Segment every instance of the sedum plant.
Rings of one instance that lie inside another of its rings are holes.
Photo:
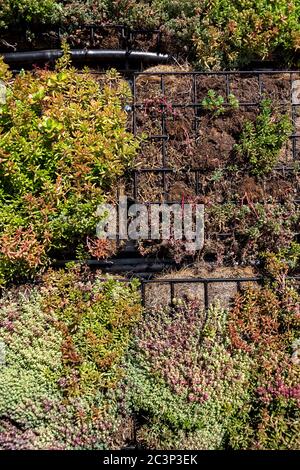
[[[141,443],[148,448],[163,449],[223,449],[227,426],[231,416],[248,400],[248,384],[251,362],[245,353],[231,354],[226,334],[227,312],[218,306],[213,306],[209,309],[204,327],[204,312],[196,302],[181,305],[178,301],[179,305],[174,312],[168,308],[147,314],[144,322],[137,333],[129,361],[128,369],[129,405],[137,415],[142,417],[142,424],[138,432],[138,437]]]
[[[62,58],[58,60],[55,71],[37,70],[33,73],[21,72],[13,81],[4,63],[0,61],[0,78],[7,83],[6,102],[0,105],[0,273],[1,283],[18,275],[29,275],[47,264],[50,255],[62,256],[65,251],[73,254],[78,246],[84,246],[87,253],[95,237],[97,220],[96,207],[109,195],[113,196],[116,181],[132,163],[139,143],[127,129],[127,116],[123,106],[130,96],[129,87],[114,70],[110,71],[97,80],[86,70],[79,74],[71,65],[67,48]],[[111,246],[107,245],[100,250],[103,257],[111,253]]]
[[[25,21],[30,24],[50,22],[66,26],[66,30],[76,28],[80,24],[125,24],[132,28],[159,29],[164,33],[163,37],[164,45],[169,51],[179,51],[193,60],[200,69],[237,68],[258,60],[296,61],[300,42],[300,34],[299,19],[300,13],[298,0],[258,0],[187,0],[155,0],[147,1],[123,0],[119,2],[108,0],[0,0],[0,27],[7,27],[21,24]]]
[[[202,69],[214,69],[239,67],[257,60],[277,58],[290,61],[294,59],[299,48],[300,34],[299,19],[300,13],[298,0],[291,0],[287,2],[283,0],[206,0],[162,0],[140,1],[126,0],[117,3],[110,0],[87,0],[80,2],[76,0],[63,0],[62,16],[66,23],[72,24],[76,22],[112,22],[125,23],[132,27],[151,28],[160,28],[164,33],[167,47],[182,51],[196,62],[197,66]]]
[[[148,312],[142,320],[140,300],[135,283],[122,283],[111,278],[104,281],[79,267],[69,266],[67,270],[50,271],[42,277],[40,285],[6,289],[0,303],[0,449],[110,449],[123,447],[126,432],[133,417],[137,426],[137,442],[147,448],[167,449],[299,449],[300,371],[300,336],[299,293],[286,276],[287,268],[280,254],[267,253],[265,269],[271,277],[264,286],[251,286],[236,296],[232,308],[227,311],[216,304],[206,313],[196,300],[186,303],[179,299],[173,299],[173,306]],[[292,258],[297,247],[293,245],[291,251]],[[139,328],[133,329],[139,320]]]
[[[122,411],[123,396],[119,384],[123,371],[123,363],[133,325],[138,321],[141,311],[140,300],[135,283],[124,284],[112,279],[103,281],[75,267],[66,270],[50,271],[43,277],[39,286],[26,286],[6,290],[0,302],[0,343],[4,352],[0,366],[0,449],[16,450],[21,449],[100,449],[122,445],[120,427],[124,425]]]
[[[228,430],[228,442],[230,447],[234,449],[287,450],[297,450],[300,446],[299,431],[300,409],[300,359],[299,339],[300,335],[299,294],[293,285],[284,279],[272,286],[267,286],[261,289],[251,289],[242,295],[238,296],[229,317],[229,335],[233,349],[245,353],[252,359],[251,378],[249,385],[249,394],[250,400],[246,400],[241,410],[232,417]]]
[[[217,95],[215,91],[211,89],[208,92],[206,97],[201,102],[203,109],[212,113],[213,116],[219,116],[225,113],[230,110],[239,109],[239,102],[235,95],[231,94],[228,95],[228,100],[227,107],[224,106],[225,102],[224,97]]]
[[[216,304],[211,305],[206,315],[196,299],[186,303],[179,299],[173,299],[173,310],[169,307],[147,313],[134,338],[128,360],[127,385],[128,408],[134,412],[138,425],[137,435],[139,443],[147,448],[162,449],[257,449],[264,450],[299,449],[300,389],[300,337],[299,292],[295,283],[287,279],[288,266],[282,259],[283,251],[277,255],[269,252],[265,259],[266,280],[264,285],[249,285],[233,299],[232,307],[226,311]],[[292,244],[288,255],[293,258],[298,251],[296,244]]]
[[[286,199],[282,204],[278,204],[278,201],[273,197],[269,197],[265,202],[252,202],[250,199],[249,204],[242,204],[238,205],[234,199],[223,204],[212,204],[207,208],[205,222],[208,236],[207,238],[210,242],[212,252],[215,253],[220,264],[225,262],[236,263],[244,265],[260,265],[263,252],[270,251],[275,252],[282,249],[284,253],[288,250],[298,231],[299,223],[299,212],[298,207],[291,196],[287,194]],[[228,233],[227,239],[222,244],[214,234],[218,233]]]
[[[199,8],[199,2],[195,1],[195,8],[197,12],[197,21],[192,22],[193,28],[192,38],[196,51],[196,55],[199,65],[205,68],[216,69],[223,67],[240,67],[252,61],[269,59],[281,57],[285,60],[292,60],[294,54],[299,48],[299,40],[300,36],[299,21],[300,10],[298,1],[287,2],[283,0],[262,0],[258,1],[252,0],[206,0]]]

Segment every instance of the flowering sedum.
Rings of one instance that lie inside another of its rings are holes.
[[[136,424],[137,443],[147,448],[164,449],[299,449],[300,391],[300,333],[299,294],[294,286],[286,279],[284,263],[272,256],[267,260],[272,273],[280,268],[280,276],[261,287],[250,288],[237,295],[232,308],[226,311],[218,305],[211,306],[206,314],[195,300],[187,303],[173,299],[172,306],[148,312],[141,318],[140,298],[136,283],[125,283],[109,278],[104,281],[83,268],[71,266],[66,270],[46,272],[39,285],[6,289],[0,303],[0,449],[110,449],[124,447],[130,439],[133,419]]]
[[[197,304],[180,306],[175,313],[167,309],[148,315],[143,327],[137,334],[136,345],[129,364],[129,383],[131,391],[131,403],[136,412],[147,418],[145,424],[140,430],[140,437],[146,444],[156,448],[186,448],[217,449],[222,448],[230,416],[248,399],[248,386],[251,361],[245,354],[239,352],[232,354],[229,349],[229,344],[226,335],[226,312],[218,306],[211,307],[204,326],[203,312]]]
[[[300,332],[299,295],[295,287],[284,278],[272,285],[259,290],[250,290],[237,298],[229,317],[229,335],[233,349],[244,352],[252,359],[251,378],[249,386],[250,401],[246,401],[241,410],[234,417],[228,429],[229,441],[231,447],[239,449],[300,449],[299,423],[300,419],[300,364],[295,359],[295,349]]]
[[[115,445],[116,434],[122,422],[122,392],[117,388],[122,372],[122,361],[128,345],[131,326],[139,319],[140,310],[139,299],[134,284],[126,285],[113,280],[102,281],[84,276],[78,268],[71,268],[67,271],[50,271],[43,279],[42,285],[38,287],[26,287],[8,290],[1,299],[0,310],[0,340],[5,346],[5,361],[0,367],[0,449],[98,449]]]
[[[167,308],[147,313],[142,326],[137,330],[128,365],[128,398],[130,407],[139,421],[138,436],[143,445],[150,448],[169,449],[300,449],[299,431],[300,413],[300,383],[299,336],[300,330],[299,295],[294,285],[289,283],[282,274],[278,279],[259,289],[250,288],[237,296],[233,308],[226,312],[217,305],[210,308],[206,316],[195,302],[184,304],[175,301],[176,309]],[[275,269],[275,262],[272,257],[272,265]]]

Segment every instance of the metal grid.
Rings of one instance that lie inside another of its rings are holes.
[[[256,276],[258,277],[249,277],[215,278],[177,278],[141,280],[141,289],[142,303],[144,307],[147,307],[146,293],[146,289],[148,285],[154,284],[159,285],[165,285],[169,286],[169,303],[171,306],[175,297],[175,286],[182,284],[198,284],[203,285],[204,289],[204,304],[206,311],[209,307],[209,286],[213,284],[220,283],[225,285],[229,283],[236,283],[237,287],[237,292],[241,292],[246,283],[254,283],[263,284],[265,279],[262,277]],[[288,276],[287,279],[295,281],[298,288],[300,288],[299,281],[300,283],[300,276]]]
[[[204,295],[204,307],[206,311],[211,303],[209,299],[209,286],[216,284],[224,284],[224,289],[226,289],[226,285],[235,283],[237,288],[235,292],[241,293],[248,283],[256,283],[262,286],[267,279],[261,276],[247,277],[234,277],[212,278],[198,277],[192,278],[188,277],[176,278],[156,278],[146,279],[139,275],[133,275],[128,277],[114,277],[113,279],[122,283],[128,283],[134,279],[138,279],[140,283],[139,287],[141,294],[142,307],[147,308],[147,299],[146,290],[148,286],[155,285],[164,285],[169,287],[169,300],[168,305],[172,306],[173,302],[176,297],[175,290],[175,286],[186,285],[203,285]],[[287,276],[286,279],[293,282],[295,287],[299,290],[300,288],[300,275],[296,275],[292,276]],[[106,282],[109,278],[102,277],[100,281]]]
[[[71,47],[78,47],[78,44],[88,47],[101,48],[101,40],[112,39],[112,34],[115,39],[114,48],[119,48],[129,52],[136,48],[137,45],[143,44],[143,48],[147,49],[149,43],[152,44],[152,50],[157,51],[161,50],[162,35],[161,31],[154,29],[133,29],[125,25],[100,25],[96,24],[76,25],[43,25],[43,28],[39,25],[29,25],[25,23],[17,28],[11,28],[8,30],[0,29],[0,52],[12,52],[28,50],[33,51],[48,48],[56,48],[60,49],[64,38],[72,35],[76,36],[76,41],[70,42]],[[17,44],[12,44],[13,38],[17,39]],[[21,44],[18,48],[18,43]]]
[[[185,109],[192,109],[194,117],[193,120],[192,131],[196,137],[201,122],[200,116],[202,107],[201,100],[198,99],[197,86],[197,79],[203,77],[223,77],[225,84],[225,101],[224,106],[229,106],[229,96],[232,90],[232,80],[235,77],[256,79],[258,90],[258,99],[251,102],[240,100],[240,107],[248,108],[259,106],[263,98],[264,88],[264,77],[269,76],[279,77],[284,74],[289,76],[290,88],[289,99],[283,100],[278,104],[288,108],[294,125],[299,114],[300,108],[300,99],[296,103],[293,94],[293,82],[300,79],[300,71],[257,71],[221,72],[150,72],[134,73],[132,80],[133,92],[132,115],[132,126],[135,136],[139,133],[137,127],[137,112],[143,105],[138,99],[136,91],[136,82],[138,77],[143,76],[159,77],[160,89],[162,96],[166,96],[168,92],[165,79],[169,76],[185,77],[192,81],[191,94],[191,98],[188,103],[172,102],[172,108]],[[161,102],[161,133],[149,136],[148,142],[155,141],[160,141],[162,144],[161,148],[162,164],[156,168],[151,168],[143,167],[133,171],[132,189],[133,199],[138,201],[139,185],[139,179],[141,174],[146,173],[153,173],[162,178],[163,195],[167,198],[168,192],[167,182],[169,174],[176,174],[175,170],[168,164],[168,146],[169,136],[166,130],[166,105]],[[138,264],[136,259],[125,259],[121,268],[115,260],[102,263],[105,270],[110,270],[109,266],[114,266],[111,270],[113,272],[127,271],[132,270],[132,266]],[[300,141],[300,133],[294,132],[290,137],[292,144],[292,163],[300,161],[297,142]],[[197,196],[200,192],[200,177],[203,172],[202,168],[190,168],[184,172],[193,175],[195,184],[195,193]],[[140,269],[144,270],[148,272],[152,270],[156,272],[160,271],[167,263],[170,264],[169,260],[160,260],[153,269],[153,266],[137,266],[134,272],[138,273]],[[184,282],[202,282],[206,291],[209,283],[218,282],[223,282],[222,280],[206,280],[187,280]],[[175,279],[170,281],[171,291],[174,290],[174,285],[181,281]],[[284,172],[289,170],[289,165],[284,165],[278,169]],[[151,282],[163,282],[160,280],[142,281],[142,293],[144,288],[144,283]],[[233,279],[224,279],[225,282],[233,282]],[[149,204],[155,204],[155,201],[149,201]],[[248,279],[240,282],[248,282],[252,279]],[[165,201],[171,204],[173,201]],[[95,261],[95,267],[99,262]],[[94,71],[95,74],[100,74]],[[146,265],[148,260],[145,260]],[[124,31],[121,33],[125,35]]]
[[[224,81],[224,102],[221,106],[230,107],[229,98],[231,93],[237,94],[232,87],[234,80],[240,80],[239,94],[243,89],[243,81],[249,79],[256,82],[257,88],[256,98],[252,101],[239,99],[239,108],[246,110],[260,107],[262,101],[266,96],[265,92],[266,88],[265,83],[266,78],[274,78],[279,79],[284,76],[288,77],[289,91],[284,99],[276,100],[276,105],[289,114],[295,129],[290,137],[291,146],[290,156],[285,162],[281,162],[275,169],[286,174],[294,170],[296,162],[300,162],[300,96],[295,96],[294,84],[298,79],[300,91],[300,71],[280,70],[273,71],[263,70],[250,71],[204,72],[143,72],[134,74],[133,79],[132,128],[135,135],[139,135],[140,131],[137,123],[139,111],[143,109],[145,105],[138,95],[137,84],[139,78],[144,77],[150,79],[149,94],[151,96],[151,81],[159,82],[159,92],[162,99],[159,105],[161,117],[155,123],[160,132],[148,136],[145,145],[149,145],[153,142],[160,143],[161,154],[160,163],[154,167],[150,167],[146,163],[133,171],[133,184],[132,195],[136,202],[139,198],[141,176],[146,173],[155,175],[163,200],[167,199],[168,191],[168,175],[176,175],[176,171],[170,163],[168,154],[170,138],[167,130],[168,106],[171,106],[173,110],[192,110],[193,116],[190,131],[193,139],[199,139],[199,130],[201,126],[201,114],[203,107],[198,91],[199,81],[204,77],[217,77]],[[168,97],[168,87],[167,80],[171,77],[189,81],[191,90],[188,102],[172,101],[168,104],[164,102]],[[194,193],[199,196],[200,188],[200,177],[204,170],[199,167],[191,167],[180,170],[182,175],[192,175]],[[168,203],[176,202],[167,200]]]

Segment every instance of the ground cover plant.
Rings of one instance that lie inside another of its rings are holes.
[[[53,0],[1,0],[0,5],[0,27],[5,28],[20,23],[24,24],[25,23],[31,24],[32,23],[41,23],[54,22],[58,20],[61,9],[58,3]]]
[[[233,348],[246,352],[253,361],[251,390],[252,400],[245,404],[238,414],[234,416],[228,430],[229,443],[234,448],[251,449],[299,449],[300,445],[298,429],[300,414],[300,395],[299,382],[300,376],[299,357],[299,295],[295,289],[288,285],[277,285],[272,289],[268,287],[261,291],[249,291],[242,297],[238,298],[229,320],[229,329]]]
[[[169,449],[218,449],[222,448],[229,417],[234,410],[239,408],[246,399],[249,370],[250,365],[246,355],[241,354],[233,358],[227,349],[226,340],[224,340],[225,311],[218,307],[212,307],[208,312],[208,317],[204,327],[204,314],[195,301],[192,305],[176,305],[174,312],[167,307],[146,316],[145,322],[136,334],[136,345],[130,361],[128,379],[131,405],[141,422],[137,437],[146,448]]]
[[[208,262],[213,266],[253,266],[257,268],[261,267],[262,261],[262,253],[268,250],[278,250],[286,248],[297,238],[300,220],[298,204],[289,196],[285,202],[279,203],[275,198],[269,197],[264,202],[254,202],[248,199],[244,201],[230,200],[221,204],[207,202],[205,206],[204,222],[205,228],[205,237],[204,246],[201,251],[186,249],[184,241],[174,239],[157,241],[158,240],[139,241],[138,248],[143,255],[172,258],[179,265],[183,262],[187,263],[192,262],[202,264]],[[195,202],[203,202],[202,198],[192,200]]]
[[[255,73],[227,75],[200,74],[190,75],[191,70],[174,66],[157,66],[147,69],[147,74],[137,75],[135,94],[137,108],[135,112],[137,133],[145,132],[150,140],[144,146],[139,158],[140,164],[147,168],[158,168],[164,165],[178,172],[183,169],[199,169],[203,172],[230,168],[237,164],[240,171],[248,162],[248,168],[244,168],[244,173],[251,172],[261,176],[271,171],[277,163],[291,162],[292,158],[291,137],[293,126],[291,111],[293,83],[297,83],[299,75],[279,74],[261,74],[258,80]],[[250,145],[259,147],[260,152],[265,152],[265,156],[259,155],[246,156]],[[162,143],[157,136],[167,136],[165,144],[166,161],[163,163]],[[261,165],[260,171],[252,167],[256,165]],[[148,148],[152,155],[150,160],[147,154]],[[169,184],[171,190],[172,180]]]
[[[206,313],[196,299],[172,298],[172,304],[146,311],[143,316],[136,283],[123,283],[112,278],[105,280],[79,266],[71,266],[66,270],[48,271],[36,286],[26,285],[5,290],[0,305],[0,330],[1,352],[0,379],[0,449],[91,449],[122,448],[132,441],[132,427],[135,422],[136,445],[152,449],[300,449],[298,432],[300,401],[299,389],[300,359],[299,337],[300,327],[298,287],[286,277],[299,262],[299,245],[295,244],[278,254],[266,252],[264,265],[266,276],[264,286],[252,286],[237,295],[231,308],[226,310],[215,302]]]
[[[285,258],[299,262],[299,247],[293,246],[290,251],[276,255],[269,252],[266,256],[265,268],[268,276],[264,286],[249,287],[235,298],[232,308],[226,311],[217,304],[210,307],[206,315],[195,299],[186,303],[181,299],[174,298],[172,306],[156,309],[146,314],[144,323],[136,332],[128,367],[129,402],[138,422],[138,441],[148,449],[299,449],[300,390],[299,385],[300,374],[299,345],[300,324],[299,307],[299,294],[297,286],[286,279],[289,268]]]
[[[66,271],[48,271],[38,286],[27,285],[5,291],[0,303],[0,339],[2,352],[0,370],[0,449],[98,449],[119,447],[124,444],[127,435],[130,439],[130,422],[122,411],[123,398],[119,383],[124,374],[124,358],[130,339],[132,327],[140,319],[141,309],[136,283],[121,283],[112,279],[104,281],[79,267],[72,266]]]
[[[7,83],[6,100],[0,107],[0,196],[1,202],[0,225],[0,273],[1,283],[18,275],[29,275],[37,271],[48,263],[49,258],[71,254],[71,260],[75,257],[76,250],[86,257],[89,251],[101,257],[113,254],[114,247],[104,241],[100,247],[96,236],[96,207],[108,196],[115,197],[114,183],[132,163],[139,143],[127,129],[127,117],[124,107],[130,96],[128,85],[112,70],[97,80],[86,70],[81,74],[71,67],[67,49],[64,56],[57,63],[55,71],[43,70],[20,73],[13,81],[5,63],[1,62],[1,79]]]

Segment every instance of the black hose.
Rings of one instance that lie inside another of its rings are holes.
[[[170,56],[166,54],[161,54],[149,52],[116,50],[102,50],[80,49],[75,49],[70,51],[71,56],[73,61],[85,62],[86,61],[108,61],[112,60],[115,61],[124,60],[132,62],[155,63],[166,63],[170,58]],[[11,63],[16,64],[34,63],[38,61],[55,61],[64,54],[61,49],[54,49],[52,50],[46,50],[2,53],[5,62],[9,64]]]

